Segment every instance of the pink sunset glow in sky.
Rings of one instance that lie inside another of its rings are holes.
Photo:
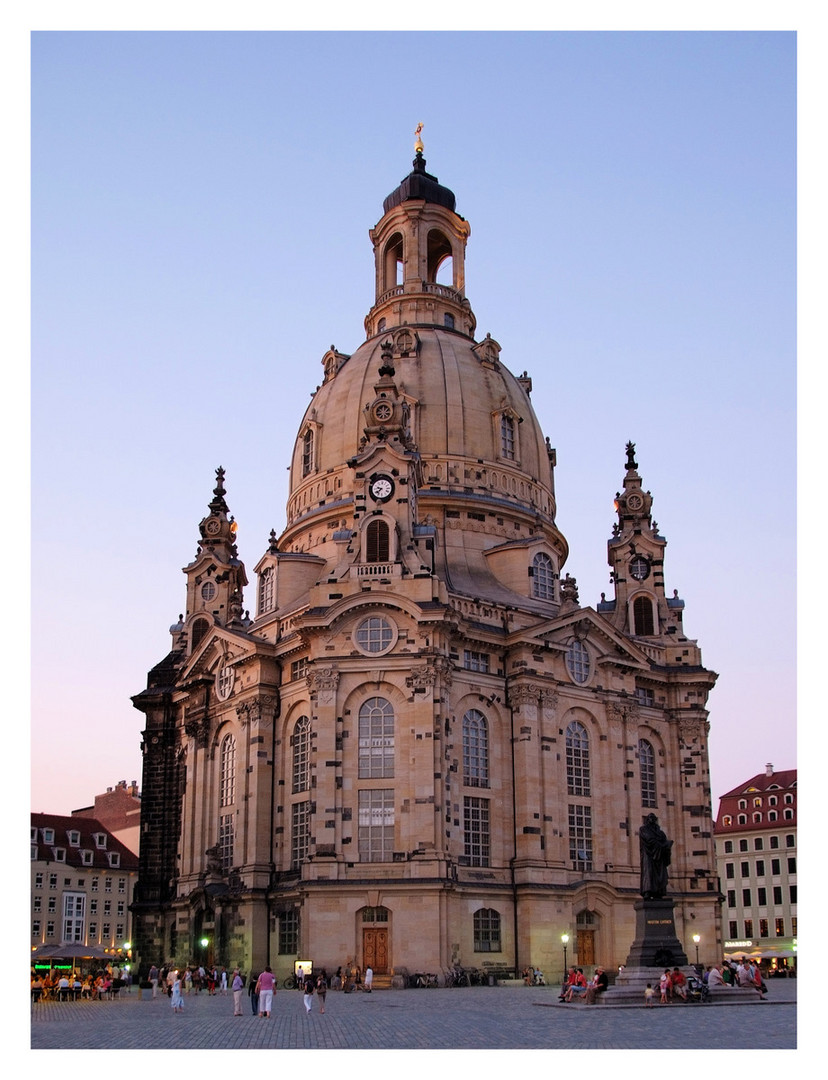
[[[685,601],[684,627],[720,680],[710,699],[713,799],[772,762],[779,769],[796,767],[796,37],[791,32],[357,33],[85,32],[36,32],[32,44],[32,486],[32,810],[65,814],[121,780],[141,780],[141,716],[129,702],[170,647],[169,627],[184,610],[184,567],[192,558],[218,466],[225,467],[227,496],[249,578],[273,530],[284,528],[288,464],[295,434],[329,346],[351,354],[365,337],[362,321],[374,298],[373,256],[367,233],[382,214],[382,200],[411,169],[415,125],[422,120],[427,168],[456,193],[458,212],[471,223],[466,288],[482,336],[491,332],[512,372],[529,371],[535,410],[557,453],[557,522],[571,545],[568,564],[585,606],[612,596],[606,552],[630,439],[667,548],[664,582]],[[256,614],[253,584],[244,605]]]

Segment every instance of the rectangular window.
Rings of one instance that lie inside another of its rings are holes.
[[[729,923],[729,935],[732,940],[738,938],[738,924],[736,920],[730,920]]]
[[[747,839],[739,839],[739,852],[748,852],[748,843]]]
[[[785,838],[786,846],[790,848],[795,846],[795,836],[792,834],[787,834]]]
[[[55,938],[55,924],[53,920],[48,920],[46,926],[46,934],[47,938]]]
[[[311,802],[306,800],[292,804],[291,849],[291,866],[295,871],[308,858],[310,847],[310,815]]]
[[[42,898],[38,896],[33,899],[33,911],[37,913],[41,912],[42,902]]]
[[[500,917],[496,910],[483,908],[475,912],[473,923],[474,952],[501,952]]]
[[[653,707],[655,703],[654,700],[654,692],[652,689],[643,687],[636,687],[635,696],[638,704],[647,707]]]
[[[769,926],[767,918],[760,918],[759,921],[759,938],[768,938],[769,934]]]
[[[358,819],[358,846],[360,862],[393,862],[395,822],[394,789],[359,790]]]
[[[512,417],[504,414],[501,418],[501,456],[506,459],[511,460],[515,460],[515,432],[514,421]]]
[[[573,870],[591,871],[593,855],[592,845],[591,808],[587,806],[570,804],[568,810],[570,859]]]
[[[727,863],[725,868],[726,870],[726,878],[731,879],[735,877],[735,868],[734,863]]]
[[[789,890],[790,902],[793,906],[797,904],[797,885],[789,885]]]
[[[759,851],[763,850],[763,837],[755,837],[754,840],[754,850]]]
[[[770,836],[770,849],[779,849],[779,836]]]
[[[741,877],[750,877],[750,864],[747,862],[741,862]]]
[[[746,919],[744,922],[744,937],[750,939],[753,935],[753,919]]]
[[[742,891],[742,903],[744,907],[749,907],[751,904],[751,892],[749,888],[744,888]]]
[[[775,935],[778,937],[785,937],[784,924],[784,918],[775,918]]]
[[[49,889],[57,889],[57,874],[49,874]]]
[[[771,860],[771,871],[772,875],[776,876],[780,874],[781,870],[781,866],[780,859],[776,858]]]
[[[730,840],[726,840],[724,844],[724,850],[725,854],[729,854],[733,853],[733,842]]]
[[[41,933],[41,920],[33,920],[32,925],[32,936],[35,938],[39,938]]]
[[[787,861],[788,874],[796,874],[796,857],[789,857]]]
[[[306,677],[308,673],[308,662],[307,658],[303,658],[291,663],[291,681],[295,681]]]
[[[86,898],[84,894],[78,893],[63,893],[63,941],[75,943],[83,942],[85,930],[85,912]]]
[[[219,816],[218,844],[218,852],[222,870],[227,871],[233,866],[234,860],[234,813],[224,814]]]
[[[464,667],[469,670],[484,673],[488,673],[489,669],[489,655],[485,653],[469,650],[464,650]]]
[[[781,886],[773,886],[773,901],[775,905],[782,905],[782,890]]]
[[[764,877],[765,873],[765,863],[763,859],[761,859],[756,861],[756,873],[757,877]]]
[[[730,908],[736,908],[736,894],[735,890],[728,890],[727,895],[727,906]]]
[[[278,951],[280,955],[289,955],[298,956],[300,949],[299,935],[300,923],[299,910],[291,910],[280,914],[279,921]]]
[[[759,887],[757,890],[757,904],[761,907],[766,906],[767,902],[767,892],[765,887]]]
[[[488,866],[490,862],[490,835],[489,800],[476,797],[464,797],[464,853],[470,866]]]
[[[359,719],[358,754],[358,774],[361,779],[394,777],[394,716],[391,708],[369,707],[368,703],[360,711]]]

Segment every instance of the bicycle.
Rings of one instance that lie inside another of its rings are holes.
[[[283,982],[282,985],[284,989],[296,989],[297,983],[295,976],[291,975],[286,978]]]

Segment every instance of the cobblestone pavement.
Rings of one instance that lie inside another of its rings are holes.
[[[232,996],[188,995],[182,1013],[174,1014],[166,998],[142,999],[136,990],[113,1001],[39,1004],[32,1009],[31,1049],[228,1049],[336,1050],[453,1049],[632,1049],[796,1049],[796,982],[779,980],[764,1002],[724,1006],[676,1003],[666,1006],[559,1005],[557,988],[491,987],[382,991],[371,994],[328,992],[325,1015],[314,998],[312,1014],[307,1015],[300,991],[278,991],[271,1019],[254,1017],[246,994],[243,1017],[233,1017]]]

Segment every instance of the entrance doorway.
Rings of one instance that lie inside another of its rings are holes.
[[[363,928],[363,935],[362,951],[363,959],[363,970],[370,966],[375,974],[379,975],[388,974],[389,956],[388,928]]]

